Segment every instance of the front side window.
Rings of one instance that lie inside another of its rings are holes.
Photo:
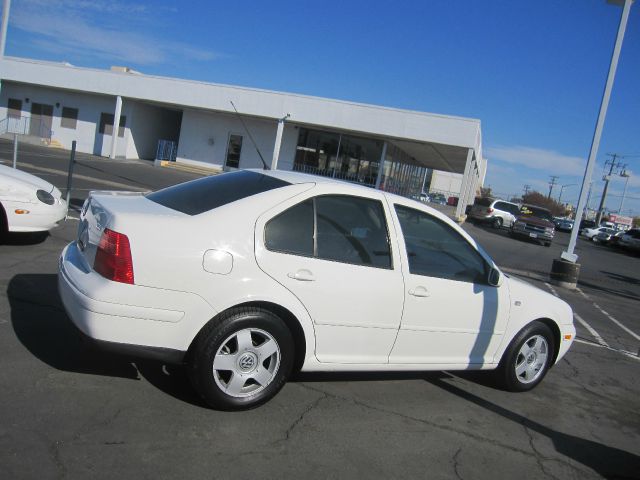
[[[328,195],[317,197],[294,206],[269,221],[265,229],[265,245],[269,250],[296,254],[345,263],[383,268],[391,268],[391,252],[384,210],[380,201],[343,195]]]
[[[404,237],[410,273],[413,274],[473,283],[486,283],[488,272],[488,265],[481,256],[458,232],[442,221],[423,212],[402,206],[396,204],[395,208]]]

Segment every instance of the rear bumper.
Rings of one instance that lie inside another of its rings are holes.
[[[137,356],[160,358],[166,361],[180,361],[195,336],[203,325],[216,314],[213,310],[200,296],[185,292],[178,292],[143,286],[124,284],[107,280],[88,267],[75,243],[71,243],[63,251],[59,262],[58,285],[60,295],[66,311],[77,328],[86,336],[96,341],[103,347]]]

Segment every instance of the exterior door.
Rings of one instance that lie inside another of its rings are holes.
[[[258,220],[256,235],[256,257],[261,268],[296,296],[308,311],[313,321],[316,335],[316,356],[320,362],[360,364],[386,363],[400,324],[403,300],[403,280],[399,265],[399,255],[391,249],[387,222],[388,212],[383,201],[344,195],[322,195],[302,200],[294,200]]]
[[[401,327],[389,361],[393,364],[412,364],[475,365],[492,363],[494,355],[501,341],[507,323],[509,311],[509,297],[507,287],[495,287],[487,284],[490,265],[471,243],[447,223],[425,212],[401,205],[395,205],[396,217],[404,238],[403,267],[405,274],[405,302]]]
[[[43,138],[51,138],[52,117],[53,113],[53,106],[44,104],[32,103],[31,112],[31,116],[29,134]]]

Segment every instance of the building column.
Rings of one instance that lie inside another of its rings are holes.
[[[383,142],[383,146],[379,164],[375,186],[375,189],[379,190],[381,185],[382,177],[384,173],[384,169],[387,149],[387,141]]]
[[[289,113],[285,117],[278,119],[278,123],[277,128],[274,148],[272,160],[271,165],[271,170],[277,170],[278,163],[282,141],[283,132],[285,120],[289,117]]]
[[[471,170],[473,158],[473,149],[468,149],[468,150],[464,173],[462,181],[461,189],[458,204],[455,213],[456,219],[461,220],[464,212],[465,206],[463,206],[464,201],[466,192],[470,181]]]
[[[109,158],[115,159],[116,154],[117,142],[119,130],[120,119],[122,107],[122,99],[119,94],[116,99],[116,105],[114,115],[114,119],[112,129],[112,137],[110,153]]]

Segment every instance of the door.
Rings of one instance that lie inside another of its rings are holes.
[[[31,135],[49,139],[51,138],[51,133],[53,109],[52,105],[41,104],[37,103],[32,103],[31,112],[31,116],[29,134]]]
[[[509,297],[507,287],[488,286],[487,281],[490,265],[472,244],[458,231],[442,220],[425,212],[401,205],[395,205],[396,218],[404,237],[403,268],[405,275],[405,303],[401,326],[397,340],[391,353],[389,363],[402,364],[480,365],[493,362],[493,356],[500,343],[507,323],[509,310]]]
[[[265,215],[257,222],[256,241],[256,257],[261,268],[296,296],[305,307],[313,320],[316,337],[316,356],[320,362],[360,364],[386,364],[400,324],[403,300],[403,281],[399,265],[399,254],[391,249],[387,219],[388,211],[381,200],[345,195],[320,195],[304,200],[295,200]]]

